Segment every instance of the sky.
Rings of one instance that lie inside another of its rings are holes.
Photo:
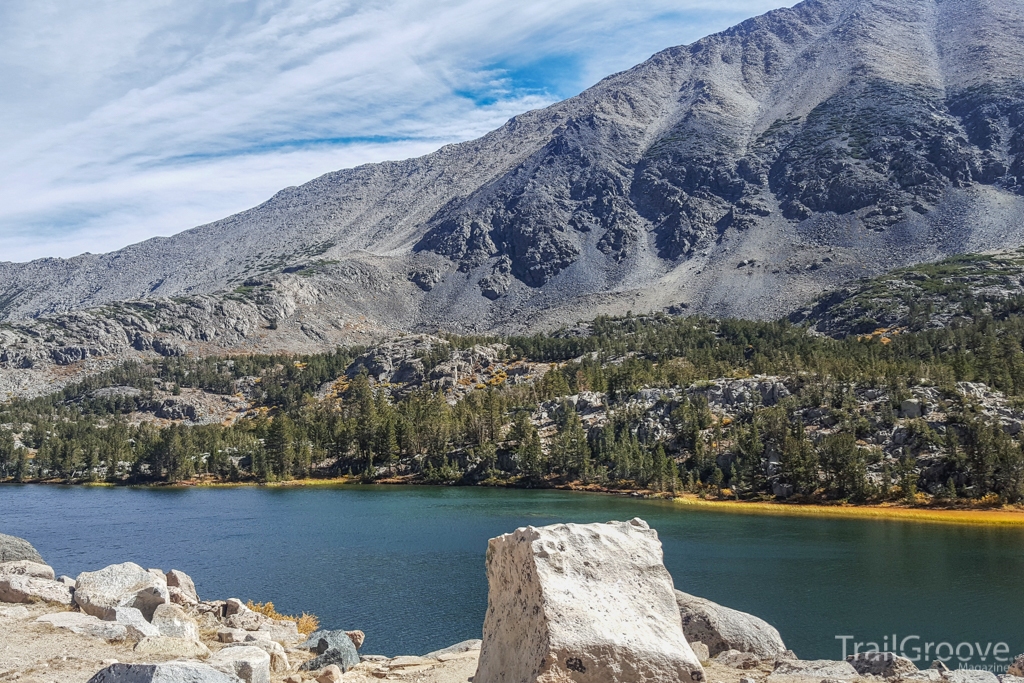
[[[4,0],[0,5],[0,84],[0,262],[111,251],[156,235],[168,235],[236,213],[268,199],[279,190],[341,168],[426,154],[446,144],[480,137],[517,114],[575,95],[608,75],[629,68],[662,49],[685,44],[792,1],[764,0],[495,0]]]

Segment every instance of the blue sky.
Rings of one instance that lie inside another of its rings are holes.
[[[368,162],[422,155],[448,143],[479,137],[514,115],[574,95],[609,74],[626,69],[665,47],[684,44],[789,2],[772,0],[648,0],[644,4],[607,0],[367,0],[27,0],[0,2],[0,83],[4,83],[4,105],[0,110],[0,262],[104,252],[157,235],[172,234],[258,204],[283,187],[299,184],[327,172]]]

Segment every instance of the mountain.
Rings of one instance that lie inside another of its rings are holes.
[[[551,328],[600,313],[663,310],[767,318],[789,313],[824,291],[866,276],[954,254],[1024,244],[1024,8],[1018,0],[810,0],[751,20],[685,47],[670,48],[568,100],[518,117],[479,140],[448,146],[425,157],[342,170],[282,191],[261,206],[211,224],[108,254],[0,265],[0,365],[28,368],[39,362],[72,363],[124,349],[165,352],[247,348],[305,350],[393,330],[495,331]]]

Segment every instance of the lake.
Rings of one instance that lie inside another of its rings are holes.
[[[0,531],[29,539],[57,572],[71,575],[124,561],[190,573],[202,598],[272,601],[281,613],[316,612],[325,627],[365,630],[364,654],[420,654],[480,635],[487,599],[484,559],[487,539],[525,525],[644,518],[658,531],[677,588],[759,616],[777,626],[788,646],[803,658],[840,658],[843,642],[836,636],[853,636],[849,643],[909,638],[907,648],[928,642],[972,645],[972,665],[995,663],[989,644],[1007,643],[1012,655],[1024,651],[1024,529],[928,524],[887,520],[827,519],[746,515],[680,507],[667,502],[580,493],[471,488],[349,486],[297,488],[160,489],[0,486]],[[988,651],[984,661],[973,650]]]

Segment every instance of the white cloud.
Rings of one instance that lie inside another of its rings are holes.
[[[92,0],[7,0],[0,5],[0,82],[5,83],[5,106],[0,112],[0,261],[110,250],[158,234],[170,234],[252,206],[282,188],[339,168],[426,153],[446,143],[480,136],[521,111],[546,105],[672,45],[682,44],[784,3],[780,0],[649,0],[632,8],[614,0],[518,0],[364,0]]]

